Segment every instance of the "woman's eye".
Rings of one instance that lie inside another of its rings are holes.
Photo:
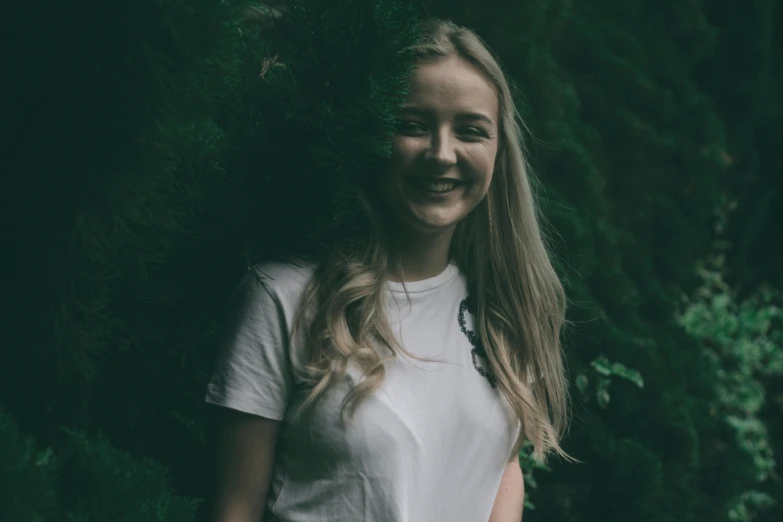
[[[488,137],[486,132],[481,129],[474,127],[468,127],[464,129],[465,133],[472,136],[483,137]]]
[[[416,122],[408,122],[404,121],[402,122],[398,122],[397,127],[398,131],[409,132],[416,132],[424,130],[424,126]]]
[[[421,123],[413,121],[399,121],[397,124],[397,132],[408,134],[420,134],[428,132],[427,126]],[[468,137],[472,140],[484,138],[489,138],[488,134],[480,128],[470,126],[458,129],[457,134],[459,136],[464,136]]]

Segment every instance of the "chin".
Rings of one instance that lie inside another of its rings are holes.
[[[467,201],[455,201],[431,204],[403,197],[394,202],[389,201],[395,221],[403,228],[407,229],[416,234],[435,236],[440,234],[453,232],[458,223],[468,216],[475,206]]]
[[[461,219],[454,218],[446,219],[419,217],[413,217],[406,220],[409,227],[422,234],[436,235],[442,233],[447,233],[453,231]]]

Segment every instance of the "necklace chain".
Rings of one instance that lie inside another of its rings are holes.
[[[475,300],[470,295],[461,301],[459,309],[458,320],[461,330],[468,339],[473,348],[471,354],[473,364],[478,373],[487,379],[493,389],[497,387],[495,378],[485,369],[478,365],[477,358],[482,357],[488,362],[486,351],[481,342],[474,331],[466,329],[465,310],[476,316],[477,309]]]

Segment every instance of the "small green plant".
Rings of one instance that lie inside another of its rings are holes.
[[[139,521],[176,522],[192,521],[199,501],[174,494],[168,484],[167,471],[162,465],[148,458],[118,450],[102,435],[90,436],[82,432],[65,429],[64,445],[56,451],[48,447],[39,447],[32,438],[20,432],[16,423],[4,409],[0,407],[0,520],[39,522],[54,520],[73,522],[108,520],[119,522]]]
[[[742,449],[750,455],[754,464],[758,484],[763,486],[775,469],[775,460],[767,428],[758,415],[765,402],[764,380],[770,377],[783,375],[783,338],[778,325],[781,318],[780,310],[776,304],[780,302],[780,296],[765,288],[739,303],[732,289],[724,281],[724,260],[722,255],[715,255],[697,268],[703,284],[694,296],[683,298],[682,312],[677,315],[677,320],[689,334],[701,342],[704,355],[717,370],[716,399],[712,411],[732,428]],[[775,504],[774,500],[764,492],[753,489],[737,493],[729,511],[729,518],[736,522],[750,522],[763,510]]]
[[[592,361],[591,366],[596,374],[595,397],[600,408],[607,408],[610,400],[608,389],[613,376],[628,380],[640,388],[644,386],[642,376],[638,371],[629,368],[618,362],[611,363],[605,356],[601,356]],[[524,502],[525,509],[532,510],[536,508],[530,499],[530,490],[535,490],[538,486],[533,473],[537,470],[552,471],[547,465],[537,463],[532,457],[532,442],[525,440],[519,454],[520,463],[523,473],[526,490]],[[587,375],[581,374],[576,377],[576,387],[587,401],[592,393],[590,389],[590,383]]]
[[[608,407],[610,400],[609,387],[612,381],[612,377],[618,377],[632,383],[641,389],[645,386],[641,375],[637,370],[629,368],[619,362],[611,362],[603,355],[592,361],[590,365],[596,374],[596,383],[592,391],[589,376],[580,373],[576,378],[575,383],[577,388],[585,401],[589,402],[593,393],[600,409]]]
[[[523,473],[526,491],[524,499],[524,508],[530,510],[535,509],[534,505],[530,499],[530,490],[537,489],[537,483],[534,476],[534,471],[539,470],[552,471],[547,465],[536,462],[532,457],[533,449],[533,445],[529,440],[525,440],[519,454],[520,465]]]
[[[35,521],[56,520],[58,516],[58,498],[57,487],[61,464],[50,448],[42,448],[29,437],[20,432],[18,425],[4,408],[0,406],[0,521]]]

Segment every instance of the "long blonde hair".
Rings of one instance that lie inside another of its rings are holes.
[[[565,293],[551,262],[542,235],[522,147],[521,121],[506,80],[497,59],[474,32],[449,21],[430,19],[420,22],[421,39],[411,49],[418,63],[430,62],[455,54],[476,66],[496,88],[500,104],[500,140],[493,179],[487,196],[456,228],[449,256],[467,276],[471,296],[475,296],[479,333],[495,383],[518,416],[522,427],[511,454],[519,453],[525,438],[532,442],[534,459],[543,463],[550,451],[572,461],[559,444],[568,422],[568,384],[561,352],[560,331],[565,319]],[[341,417],[352,416],[359,404],[380,387],[385,376],[385,362],[401,354],[420,360],[428,360],[409,353],[397,341],[385,313],[383,296],[391,263],[395,263],[384,229],[384,208],[372,190],[363,190],[357,196],[375,233],[358,246],[336,248],[330,257],[320,260],[305,291],[293,332],[302,329],[307,350],[305,398],[295,413],[296,417],[318,400],[330,385],[344,376],[349,360],[354,360],[364,372],[364,379],[344,397]],[[391,357],[383,359],[373,345],[374,341],[390,349]]]

